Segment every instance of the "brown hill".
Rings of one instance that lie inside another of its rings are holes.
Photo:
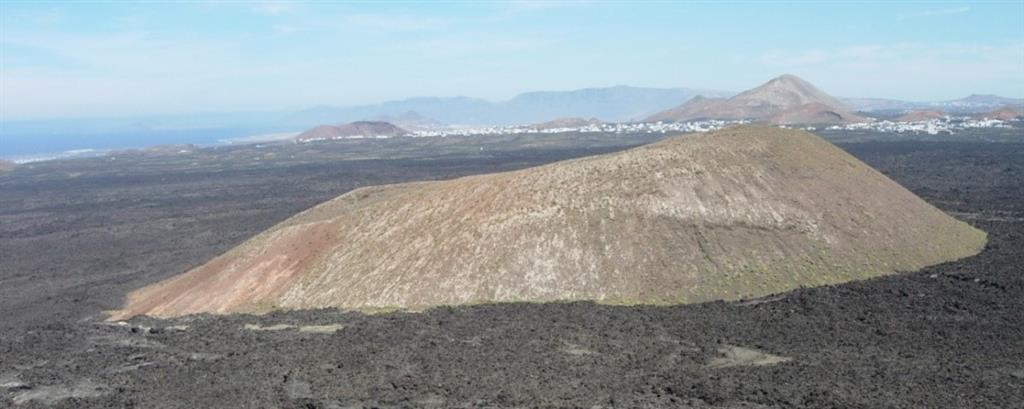
[[[295,137],[297,140],[302,142],[316,140],[339,138],[370,138],[400,136],[408,134],[407,131],[392,124],[387,122],[375,121],[358,121],[339,125],[320,125],[304,132]]]
[[[832,124],[841,123],[862,122],[863,118],[850,113],[846,111],[837,111],[834,107],[818,102],[806,104],[780,112],[772,116],[767,119],[769,123],[782,125],[803,124]]]
[[[715,114],[713,110],[726,100],[725,98],[707,98],[699,95],[679,106],[653,115],[644,120],[647,122],[670,122],[703,119],[712,119]]]
[[[603,122],[596,118],[587,119],[575,117],[564,117],[541,123],[530,125],[532,126],[529,127],[540,130],[566,128],[576,128],[585,126],[602,124]]]
[[[1004,121],[1009,121],[1018,119],[1024,116],[1024,110],[1017,107],[1007,105],[997,110],[978,115],[981,118],[996,119]]]
[[[825,285],[907,271],[975,254],[984,246],[986,234],[950,217],[858,160],[811,133],[770,127],[735,127],[699,136],[681,136],[639,148],[516,171],[440,181],[360,188],[296,215],[196,269],[131,293],[123,309],[112,314],[112,320],[143,314],[168,317],[194,313],[260,312],[275,308],[411,308],[486,302],[589,300],[616,303],[685,303],[762,296],[803,286]]]
[[[910,111],[895,119],[896,122],[914,122],[925,121],[933,119],[940,119],[946,116],[943,112],[933,110],[919,111]]]
[[[798,119],[805,117],[823,123],[863,122],[867,120],[854,114],[838,100],[821,91],[806,81],[792,75],[782,75],[760,86],[727,99],[704,99],[696,101],[689,101],[680,106],[651,116],[646,121],[684,121],[702,119],[718,119],[733,120],[746,119],[771,122],[775,117]],[[777,122],[781,123],[796,123],[794,122]]]

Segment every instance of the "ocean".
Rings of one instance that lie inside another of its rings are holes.
[[[274,131],[266,128],[208,128],[206,129],[190,129],[122,131],[86,133],[81,134],[61,133],[0,134],[0,158],[22,163],[66,157],[93,156],[114,150],[143,148],[158,145],[189,144],[208,146],[223,143],[228,139],[234,139]]]

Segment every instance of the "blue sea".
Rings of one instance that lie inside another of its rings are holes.
[[[201,129],[151,130],[98,132],[77,134],[71,133],[42,133],[0,134],[0,158],[21,162],[62,157],[95,155],[112,150],[144,148],[156,145],[193,144],[203,146],[217,145],[227,139],[238,138],[274,131],[266,128],[209,128]]]

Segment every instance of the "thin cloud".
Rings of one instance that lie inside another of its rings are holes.
[[[310,31],[310,27],[305,27],[288,24],[279,24],[273,26],[274,33],[281,35],[289,35],[304,32]]]
[[[966,6],[962,6],[958,7],[925,10],[901,16],[900,19],[917,18],[939,16],[943,16],[967,13],[970,11],[970,7]]]
[[[549,12],[556,9],[562,9],[570,7],[576,7],[589,4],[589,2],[584,0],[570,1],[530,0],[517,0],[513,1],[496,3],[497,7],[492,15],[482,18],[481,21],[487,23],[521,17],[529,14]]]
[[[297,10],[298,3],[294,1],[262,1],[255,4],[253,8],[253,11],[260,14],[269,15],[279,15],[292,13]]]
[[[453,20],[443,18],[423,17],[408,15],[355,14],[344,16],[343,21],[348,24],[368,28],[385,30],[404,31],[411,31],[437,29],[446,27],[452,24]]]
[[[332,14],[303,16],[301,21],[284,22],[270,26],[275,34],[286,35],[304,32],[317,32],[336,31],[348,29],[381,32],[411,32],[443,29],[452,26],[457,20],[449,18],[428,17],[404,14],[390,15],[366,13],[352,13],[348,14]]]
[[[949,43],[910,43],[882,44],[868,44],[852,45],[828,51],[818,49],[798,51],[770,50],[761,54],[759,62],[772,67],[795,67],[843,63],[874,63],[897,64],[902,60],[913,59],[927,59],[940,63],[944,60],[967,60],[1014,63],[1024,68],[1018,61],[1020,57],[1024,57],[1024,43],[1016,42],[997,44]]]

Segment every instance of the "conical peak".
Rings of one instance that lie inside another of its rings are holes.
[[[791,74],[783,74],[770,80],[769,79],[769,83],[788,83],[805,84],[809,84],[807,81],[795,75]]]
[[[694,98],[679,106],[649,116],[646,121],[684,121],[698,119],[742,119],[773,122],[773,118],[790,110],[800,109],[807,111],[814,109],[820,110],[822,115],[813,115],[813,118],[831,123],[854,122],[861,122],[867,119],[850,114],[850,110],[843,105],[839,100],[835,99],[808,82],[792,74],[784,74],[746,91],[727,99]],[[827,115],[829,110],[837,115]],[[828,109],[819,109],[826,105]]]
[[[802,105],[816,102],[831,106],[839,110],[844,110],[842,103],[801,78],[787,74],[768,81],[760,86],[737,95],[734,99],[742,107],[748,104],[763,104],[774,108],[766,109],[763,116],[769,116],[777,113],[782,110],[792,109]]]
[[[801,94],[815,98],[827,97],[823,92],[818,89],[812,84],[792,74],[784,74],[768,81],[761,86],[750,91],[754,91],[769,88]]]

